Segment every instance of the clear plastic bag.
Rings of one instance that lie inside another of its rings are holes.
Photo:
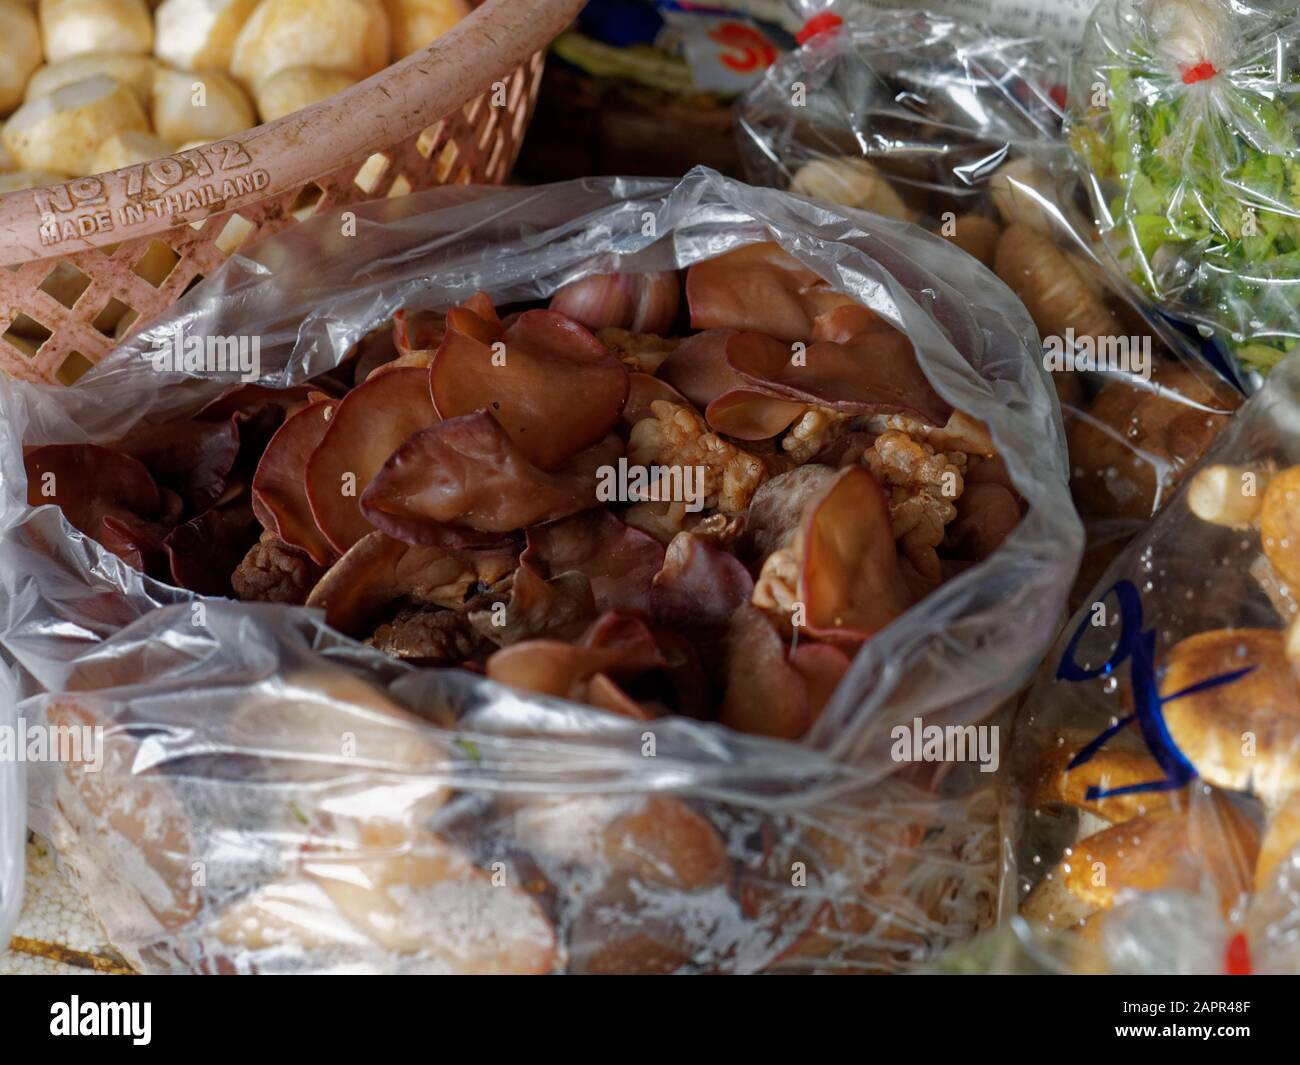
[[[1239,401],[1198,342],[1163,319],[1156,305],[1100,254],[1080,176],[1061,132],[1065,58],[1049,41],[1012,35],[951,17],[916,11],[880,11],[830,26],[778,61],[738,107],[738,132],[748,179],[815,198],[901,217],[940,234],[982,261],[1019,295],[1036,323],[1066,418],[1074,496],[1089,533],[1081,593],[1136,530],[1165,502]]]
[[[498,192],[443,190],[356,209],[355,227],[323,215],[236,257],[192,296],[64,393],[18,384],[0,391],[0,576],[5,592],[0,638],[31,721],[106,728],[103,767],[31,766],[30,823],[57,844],[123,954],[146,971],[752,971],[775,968],[893,970],[914,964],[992,920],[999,862],[991,778],[970,767],[902,766],[891,757],[891,729],[900,724],[968,725],[983,720],[1024,682],[1058,620],[1083,536],[1067,500],[1061,429],[1028,320],[1008,292],[944,242],[888,219],[842,214],[697,170],[678,183],[613,178]],[[499,303],[542,297],[588,273],[676,268],[758,240],[776,240],[839,291],[847,292],[907,332],[929,381],[948,400],[986,423],[1028,510],[1005,544],[869,640],[803,744],[760,739],[680,716],[640,722],[507,689],[464,671],[415,669],[339,635],[309,609],[204,599],[146,578],[71,527],[54,506],[29,507],[22,445],[116,439],[135,425],[190,410],[223,391],[228,379],[154,369],[152,351],[179,326],[190,336],[259,335],[264,384],[290,385],[337,365],[366,333],[402,308],[449,308],[481,289]]]
[[[1300,456],[1295,429],[1300,408],[1300,359],[1284,360],[1240,411],[1192,476],[1152,525],[1111,566],[1063,633],[1019,715],[1012,740],[1014,793],[1009,800],[1018,877],[1009,879],[1021,917],[1038,928],[1063,932],[1057,944],[1071,966],[1104,971],[1293,972],[1300,968],[1300,688],[1295,667],[1300,511]]]
[[[1296,44],[1300,29],[1294,4],[1219,0],[1108,0],[1095,11],[1072,75],[1069,139],[1087,168],[1092,202],[1109,250],[1122,271],[1171,312],[1213,334],[1250,387],[1294,346],[1300,331],[1295,286],[1300,238],[1300,142],[1298,136],[1300,73]]]

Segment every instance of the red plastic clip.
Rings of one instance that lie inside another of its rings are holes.
[[[1214,77],[1218,73],[1212,63],[1206,61],[1188,69],[1183,74],[1182,80],[1186,84],[1191,85]]]
[[[801,45],[820,33],[837,27],[843,24],[843,18],[829,11],[817,15],[808,20],[796,36],[797,43]]]
[[[1229,940],[1225,954],[1225,975],[1251,975],[1252,970],[1250,956],[1249,945],[1244,933],[1239,932]]]

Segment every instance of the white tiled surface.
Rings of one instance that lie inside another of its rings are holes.
[[[15,943],[25,939],[21,949],[0,953],[0,974],[85,974],[121,968],[106,940],[103,930],[78,893],[57,868],[52,847],[39,838],[27,844],[27,878],[23,907],[15,934]],[[70,961],[54,960],[62,951]]]

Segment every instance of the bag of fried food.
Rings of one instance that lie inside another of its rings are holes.
[[[1151,526],[1112,564],[1065,630],[1018,718],[1013,738],[1015,903],[1025,929],[1052,939],[1051,953],[1069,969],[1133,972],[1296,972],[1300,967],[1293,931],[1300,914],[1300,562],[1300,470],[1295,421],[1300,397],[1300,359],[1284,361],[1243,408]]]
[[[979,764],[936,764],[893,735],[900,728],[972,730],[1033,673],[1061,612],[1083,536],[1068,499],[1062,430],[1028,317],[1008,291],[947,242],[887,218],[841,217],[786,194],[695,171],[680,182],[593,178],[538,190],[440,190],[314,219],[240,256],[63,395],[17,384],[0,391],[3,504],[0,574],[13,606],[0,633],[30,720],[102,738],[89,756],[30,772],[29,815],[85,886],[116,947],[141,971],[723,972],[908,969],[995,919],[997,743]]]

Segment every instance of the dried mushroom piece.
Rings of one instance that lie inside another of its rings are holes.
[[[1056,928],[1077,927],[1098,911],[1109,910],[1133,893],[1176,889],[1199,891],[1208,878],[1225,913],[1240,905],[1250,890],[1260,839],[1252,822],[1223,794],[1210,792],[1179,808],[1172,808],[1133,818],[1085,838],[1067,850],[1066,857],[1039,882],[1020,905],[1021,914]]]
[[[418,604],[454,609],[462,608],[474,587],[493,584],[514,568],[514,552],[510,550],[474,552],[408,544],[375,530],[359,541],[324,574],[306,599],[306,606],[324,609],[327,623],[348,635],[363,635],[371,630],[371,622],[391,604],[404,598]]]
[[[614,428],[628,396],[628,371],[585,327],[553,311],[526,311],[507,326],[464,310],[449,317],[447,333],[430,369],[430,386],[437,411],[444,420],[486,411],[505,432],[511,443],[528,461],[544,471],[556,471],[580,452],[601,442]]]
[[[1279,809],[1292,792],[1300,788],[1300,683],[1286,653],[1284,632],[1260,629],[1227,629],[1201,633],[1178,642],[1165,657],[1160,687],[1162,696],[1187,693],[1163,703],[1162,712],[1170,737],[1206,781],[1220,788],[1257,795],[1271,811]],[[1207,681],[1240,673],[1232,682],[1196,688]]]
[[[400,369],[367,380],[346,395],[330,417],[326,432],[305,466],[305,490],[314,522],[330,546],[341,554],[374,529],[359,508],[361,495],[395,450],[416,432],[436,424],[439,420],[428,391],[428,373],[419,369]]]
[[[248,552],[231,577],[232,590],[239,599],[247,601],[262,601],[300,605],[305,604],[310,593],[324,572],[307,552],[283,541],[269,531],[264,531],[259,540]]]

